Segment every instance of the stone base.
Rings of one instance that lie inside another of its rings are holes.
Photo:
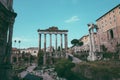
[[[96,53],[92,52],[89,52],[89,56],[87,58],[88,61],[93,61],[97,60],[97,58],[94,54]]]

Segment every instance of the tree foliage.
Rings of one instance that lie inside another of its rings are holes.
[[[75,46],[79,43],[79,40],[77,39],[73,39],[71,42],[72,45]]]
[[[81,42],[78,43],[79,46],[82,46],[83,44],[82,40]]]
[[[76,64],[72,63],[70,60],[64,59],[62,59],[55,64],[55,69],[59,77],[63,77],[67,79],[68,80],[81,80],[79,76],[74,73],[71,69],[76,66],[74,65]]]
[[[43,51],[39,51],[38,54],[38,66],[43,65],[43,58],[44,54]]]
[[[73,39],[71,42],[72,45],[74,46],[79,45],[77,46],[82,46],[83,44],[83,42],[78,40],[79,39]]]

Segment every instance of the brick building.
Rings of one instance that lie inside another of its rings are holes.
[[[90,47],[89,43],[90,45],[89,35],[86,35],[82,37],[79,39],[79,41],[84,43],[82,47],[81,45],[83,51],[89,51],[89,45]],[[96,47],[95,51],[98,51],[99,50],[98,43],[98,39],[97,34],[98,33],[94,32],[94,37],[95,49]]]
[[[101,52],[103,50],[102,46],[104,45],[106,49],[107,47],[107,51],[114,52],[115,52],[116,48],[116,45],[119,44],[120,44],[120,4],[114,7],[114,8],[110,10],[102,16],[96,20],[96,22],[98,26],[98,35],[97,33],[100,49]]]

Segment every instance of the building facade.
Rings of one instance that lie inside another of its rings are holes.
[[[89,43],[90,45],[89,35],[85,35],[79,39],[79,42],[83,42],[83,45],[81,46],[74,46],[72,49],[74,53],[81,53],[86,52],[87,54],[90,50],[90,49],[89,45],[90,47]],[[97,33],[95,31],[94,35],[94,39],[95,47],[96,52],[98,52],[99,49],[98,44]]]
[[[99,34],[97,34],[99,42],[100,50],[101,51],[103,51],[103,47],[101,46],[106,46],[104,47],[108,50],[107,51],[111,52],[115,52],[116,50],[116,45],[120,44],[120,4],[118,5],[106,13],[102,16],[96,20],[96,21],[98,28],[98,32],[97,33]]]
[[[38,48],[36,47],[29,47],[31,48],[21,49],[20,48],[20,53],[29,53],[33,56],[37,56],[38,54]]]
[[[20,54],[20,50],[16,48],[12,48],[11,61],[12,64],[16,64],[20,63],[20,62],[22,58],[22,54]]]
[[[13,25],[15,20],[16,15],[17,15],[14,11],[12,7],[13,5],[13,0],[0,0],[0,80],[11,80],[11,73],[10,75],[11,71],[10,73],[11,69],[10,58],[11,54],[12,40],[13,29]]]

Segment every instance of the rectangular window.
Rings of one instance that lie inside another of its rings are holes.
[[[111,20],[110,23],[111,24],[112,24]]]
[[[36,51],[33,52],[36,53]]]
[[[114,37],[114,33],[112,29],[107,31],[108,40],[115,38]]]

